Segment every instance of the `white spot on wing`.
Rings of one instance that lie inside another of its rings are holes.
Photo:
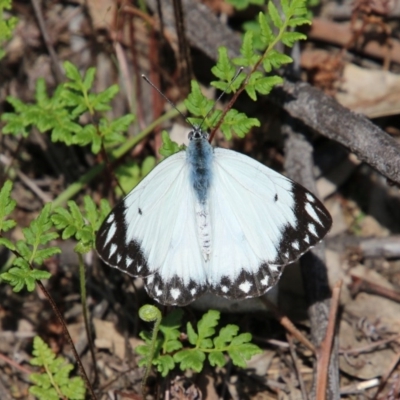
[[[308,201],[312,203],[313,201],[314,203],[315,199],[310,193],[306,193],[306,197]]]
[[[117,254],[117,263],[119,264],[121,260],[121,255]]]
[[[192,296],[194,296],[195,295],[197,291],[196,288],[192,288],[194,289],[190,289],[192,290],[190,291]]]
[[[266,276],[259,282],[264,286],[268,286],[269,281],[269,277],[267,276]]]
[[[173,299],[176,300],[177,300],[181,293],[182,292],[178,289],[176,288],[172,288],[170,292]]]
[[[107,236],[104,245],[107,245],[112,238],[114,237],[116,230],[116,224],[114,223],[112,223],[109,228],[107,234]]]
[[[133,260],[129,257],[126,258],[126,263],[127,267],[131,265],[133,262]]]
[[[112,212],[107,219],[107,223],[111,223],[110,224],[114,221],[114,215]]]
[[[110,248],[110,252],[109,257],[110,257],[116,252],[117,248],[118,247],[114,244],[111,244]]]
[[[248,281],[246,281],[244,282],[239,285],[239,289],[245,293],[248,293],[250,290],[252,286],[252,283]]]
[[[275,272],[279,271],[278,270],[278,265],[270,264],[268,266],[270,271]],[[283,255],[287,258],[288,258],[288,254],[286,253]]]
[[[292,246],[295,250],[299,250],[299,242],[296,240],[292,242]]]
[[[150,275],[149,277],[148,275],[146,282],[147,284],[151,284],[152,283],[154,279],[154,275]]]
[[[313,234],[314,236],[318,236],[317,232],[316,231],[315,225],[311,223],[309,225],[308,223],[308,228],[309,232]]]
[[[138,265],[137,268],[137,272],[140,272],[143,267],[142,265]]]
[[[307,234],[304,238],[304,240],[308,245],[310,243],[310,239],[308,235]]]
[[[221,290],[223,293],[227,293],[228,291],[228,287],[226,286],[221,286]]]
[[[158,297],[161,296],[162,292],[162,289],[161,291],[157,285],[155,288],[155,292]]]
[[[312,218],[321,225],[323,225],[322,221],[321,220],[315,211],[314,207],[309,203],[307,203],[305,207],[305,209],[310,216]]]

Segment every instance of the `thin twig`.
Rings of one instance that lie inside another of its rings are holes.
[[[317,351],[317,366],[316,389],[316,400],[326,400],[326,392],[328,377],[328,372],[329,362],[331,354],[333,342],[336,323],[336,318],[339,305],[341,287],[342,285],[342,281],[338,281],[333,287],[332,292],[331,304],[328,322],[325,337]]]
[[[9,173],[11,169],[19,177],[23,184],[25,184],[41,201],[45,204],[52,201],[52,198],[38,187],[35,182],[26,175],[19,169],[14,169],[11,167],[12,161],[8,157],[3,154],[0,154],[0,163],[8,167],[6,172]]]
[[[83,258],[81,253],[77,253],[79,261],[79,276],[81,297],[82,307],[82,311],[84,319],[84,323],[88,342],[89,346],[89,350],[91,355],[94,373],[94,384],[97,384],[99,380],[97,365],[97,361],[95,355],[94,345],[93,341],[93,337],[90,326],[90,322],[88,314],[87,301],[86,285],[85,272],[85,268]]]
[[[357,355],[363,353],[374,351],[377,348],[387,344],[391,342],[396,341],[400,339],[400,335],[395,335],[395,336],[385,339],[378,341],[376,341],[367,345],[356,348],[346,350],[344,349],[339,350],[339,354],[350,356],[348,355]]]
[[[358,292],[362,291],[371,294],[378,295],[396,302],[400,303],[400,291],[394,290],[375,283],[363,278],[356,275],[351,274],[352,284],[351,282],[350,292],[354,297]]]
[[[3,354],[0,353],[0,360],[2,360],[11,366],[15,368],[21,372],[26,374],[30,375],[33,371],[19,364],[15,361],[11,359]]]
[[[308,395],[305,386],[303,378],[301,374],[300,368],[298,360],[294,346],[293,340],[290,334],[286,332],[286,337],[288,341],[289,345],[290,352],[295,370],[302,394],[303,400],[308,400]]]
[[[381,392],[392,373],[399,362],[400,360],[400,352],[396,353],[391,364],[389,366],[387,370],[382,376],[381,381],[375,394],[372,400],[376,400],[377,399],[380,392]]]
[[[263,295],[260,299],[274,315],[281,325],[289,332],[298,340],[310,350],[315,354],[316,352],[315,346],[300,332],[290,320],[287,316],[283,315],[275,305],[264,296]]]
[[[60,66],[60,62],[58,58],[57,54],[54,49],[52,41],[47,31],[45,20],[43,16],[42,11],[38,2],[38,0],[31,0],[35,15],[48,52],[52,61],[53,69],[55,76],[55,78],[58,83],[62,83],[64,80],[64,74]]]

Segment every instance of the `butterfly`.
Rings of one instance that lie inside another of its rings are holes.
[[[284,266],[293,262],[322,239],[330,229],[332,222],[331,216],[322,203],[311,193],[300,185],[247,156],[225,148],[213,148],[209,142],[209,134],[195,125],[189,134],[189,144],[187,148],[168,157],[159,164],[114,208],[102,224],[96,239],[96,249],[101,259],[106,263],[134,277],[143,277],[148,294],[161,304],[182,306],[190,303],[207,291],[229,299],[243,299],[262,295],[277,283]]]

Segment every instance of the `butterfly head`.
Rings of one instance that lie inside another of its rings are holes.
[[[191,141],[196,140],[207,140],[208,142],[209,137],[209,133],[205,131],[204,131],[199,127],[195,126],[194,125],[193,130],[190,131],[188,135],[188,139]]]

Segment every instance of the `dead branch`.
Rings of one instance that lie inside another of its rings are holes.
[[[273,90],[269,99],[279,105],[293,117],[299,120],[317,132],[341,144],[357,155],[359,159],[367,163],[393,182],[400,183],[400,144],[370,121],[365,116],[354,113],[342,106],[335,100],[322,92],[306,83],[293,83],[286,80],[283,85]]]
[[[325,251],[324,244],[322,242],[304,255],[300,260],[300,264],[304,287],[308,304],[308,310],[311,326],[311,334],[314,345],[318,348],[325,338],[328,325],[331,293],[328,282],[325,261]],[[283,127],[283,132],[287,135],[287,139],[285,143],[285,168],[289,176],[316,194],[315,180],[313,174],[313,149],[311,144],[302,133],[297,133],[306,131],[296,121],[289,117],[287,122]],[[326,399],[340,399],[337,347],[337,338],[335,338],[332,355],[329,362],[328,379],[328,387],[326,391]],[[315,398],[316,381],[314,378],[314,388],[310,398]]]

